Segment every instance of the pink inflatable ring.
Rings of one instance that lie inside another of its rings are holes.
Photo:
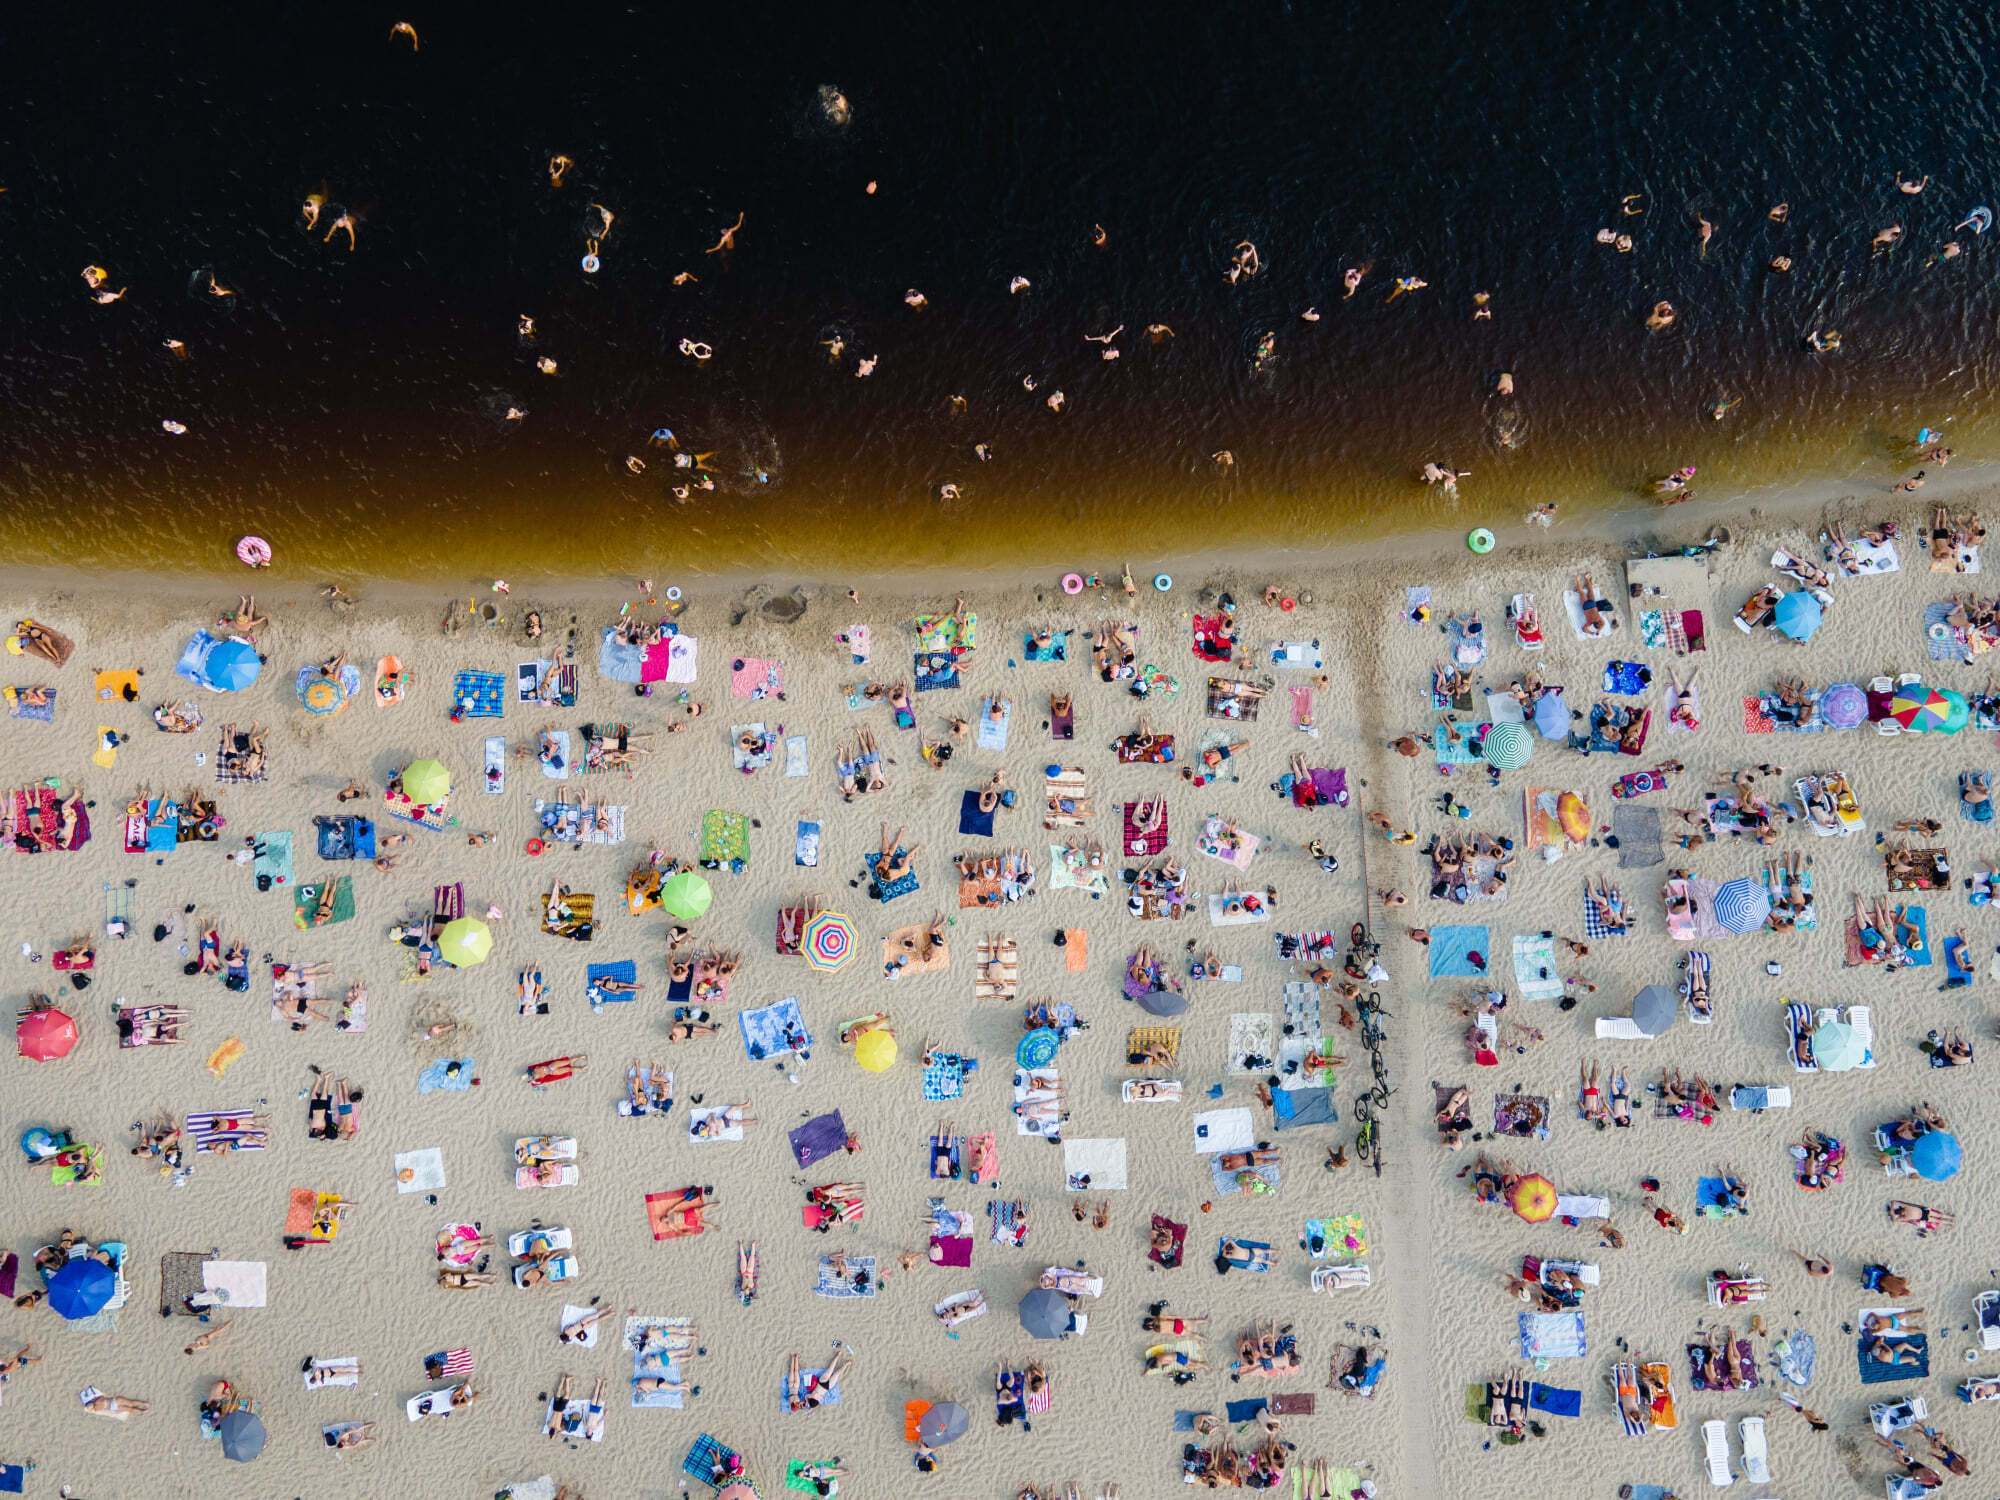
[[[239,539],[235,546],[235,555],[246,565],[253,568],[265,567],[271,564],[274,552],[268,541],[257,535],[247,535]]]

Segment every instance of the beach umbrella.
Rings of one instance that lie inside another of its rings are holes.
[[[1930,1181],[1944,1181],[1956,1176],[1962,1162],[1962,1151],[1957,1136],[1948,1132],[1931,1130],[1919,1137],[1909,1152],[1909,1161],[1920,1177]]]
[[[243,640],[232,638],[216,644],[209,652],[205,665],[205,685],[218,692],[242,691],[252,685],[258,678],[262,665],[254,646]]]
[[[1046,1067],[1055,1061],[1061,1041],[1060,1034],[1053,1027],[1039,1027],[1025,1032],[1016,1049],[1016,1061],[1022,1068],[1035,1069]]]
[[[78,1320],[90,1317],[102,1310],[111,1299],[115,1290],[116,1276],[112,1268],[88,1256],[80,1255],[68,1260],[48,1279],[47,1288],[49,1306],[66,1320]]]
[[[1488,764],[1502,771],[1518,769],[1528,764],[1533,752],[1533,738],[1524,724],[1514,723],[1496,723],[1488,729],[1482,741],[1482,753]]]
[[[1536,729],[1544,739],[1553,741],[1566,739],[1569,732],[1570,720],[1565,700],[1559,692],[1546,691],[1535,701],[1534,720]]]
[[[1026,1293],[1019,1304],[1019,1317],[1023,1329],[1036,1339],[1058,1339],[1068,1331],[1072,1314],[1067,1299],[1059,1292],[1046,1288],[1035,1288]]]
[[[1890,700],[1888,716],[1908,730],[1919,733],[1941,728],[1951,712],[1951,700],[1940,691],[1918,683],[1894,692]]]
[[[1854,683],[1843,682],[1830,685],[1821,699],[1820,710],[1821,716],[1830,727],[1837,729],[1849,729],[1857,727],[1867,720],[1868,702],[1866,692]]]
[[[1762,927],[1770,911],[1769,894],[1761,884],[1746,877],[1739,877],[1725,882],[1716,889],[1713,899],[1713,910],[1717,921],[1732,934],[1745,935]]]
[[[1663,985],[1650,985],[1641,990],[1632,1002],[1631,1015],[1639,1030],[1649,1037],[1658,1037],[1673,1026],[1678,1014],[1678,998],[1674,991]]]
[[[716,1492],[715,1500],[759,1500],[757,1493],[749,1483],[744,1481],[733,1481]]]
[[[224,1457],[237,1462],[249,1462],[258,1457],[264,1449],[267,1437],[266,1428],[260,1416],[252,1410],[238,1409],[226,1413],[219,1422],[218,1429]]]
[[[660,885],[659,904],[670,914],[682,920],[692,920],[704,914],[711,906],[713,894],[712,887],[706,879],[693,871],[679,871]]]
[[[1823,618],[1823,608],[1818,599],[1802,590],[1782,594],[1774,609],[1773,623],[1780,633],[1792,640],[1802,643],[1809,640],[1819,627]]]
[[[1866,1054],[1865,1044],[1849,1024],[1838,1022],[1823,1022],[1816,1027],[1811,1037],[1811,1050],[1813,1058],[1820,1068],[1829,1072],[1846,1072],[1860,1065]]]
[[[411,762],[403,770],[401,778],[403,793],[414,803],[428,805],[440,805],[448,799],[451,789],[450,775],[446,767],[436,759],[422,759]]]
[[[1947,705],[1945,719],[1938,727],[1941,733],[1956,734],[1966,726],[1970,716],[1969,706],[1964,696],[1954,690],[1940,689],[1937,694]]]
[[[30,1011],[17,1025],[17,1044],[20,1055],[35,1061],[48,1061],[65,1057],[74,1047],[79,1037],[75,1019],[59,1009],[45,1007]]]
[[[956,1403],[942,1402],[931,1406],[918,1421],[918,1436],[927,1447],[936,1448],[949,1444],[965,1434],[969,1427],[969,1418],[965,1408]]]
[[[1509,1199],[1510,1206],[1518,1217],[1529,1223],[1541,1223],[1554,1216],[1557,1204],[1557,1191],[1550,1180],[1538,1173],[1521,1178],[1516,1185]]]
[[[493,943],[492,933],[486,923],[474,918],[461,917],[446,924],[437,938],[439,953],[452,967],[465,968],[476,966],[489,956]]]
[[[855,1057],[862,1069],[871,1073],[879,1073],[887,1070],[896,1062],[898,1047],[894,1036],[886,1030],[877,1028],[864,1032],[855,1045]]]
[[[803,938],[803,953],[808,967],[820,971],[835,971],[841,968],[853,957],[856,934],[852,920],[844,914],[836,911],[821,911],[807,923]]]
[[[1139,1007],[1150,1015],[1161,1018],[1171,1018],[1185,1013],[1189,1008],[1190,1002],[1184,993],[1172,990],[1151,990],[1141,996],[1138,1001]]]

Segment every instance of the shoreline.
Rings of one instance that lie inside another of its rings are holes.
[[[1717,527],[1773,531],[1807,521],[1841,509],[1851,523],[1872,523],[1879,511],[1959,501],[1974,491],[2000,490],[2000,462],[1962,462],[1929,475],[1921,495],[1899,494],[1888,484],[1866,490],[1839,476],[1817,475],[1668,507],[1633,497],[1564,514],[1547,530],[1526,524],[1520,514],[1496,516],[1468,493],[1453,524],[1316,544],[1227,546],[1136,561],[1132,572],[1147,594],[1154,573],[1172,575],[1176,594],[1189,587],[1243,587],[1237,575],[1361,568],[1387,563],[1444,566],[1465,562],[1529,561],[1606,543],[1652,550],[1664,533],[1705,537]],[[1071,558],[1037,564],[781,573],[760,565],[715,569],[644,562],[658,588],[693,585],[751,600],[803,591],[809,602],[854,587],[867,598],[928,598],[975,586],[1061,597],[1058,579],[1070,569],[1095,570],[1108,581],[1099,598],[1116,598],[1119,561]],[[173,570],[88,568],[56,562],[16,562],[0,565],[0,588],[16,595],[57,598],[106,589],[183,602],[208,599],[219,588],[263,595],[278,604],[311,603],[327,581],[350,585],[352,574],[318,574],[310,582],[289,576],[281,565],[253,571],[231,561],[206,569],[190,564]],[[381,575],[368,577],[361,602],[405,613],[467,591],[475,598],[489,594],[493,576]],[[556,594],[581,606],[631,599],[638,577],[514,569],[508,576],[514,599]],[[1465,535],[1479,525],[1493,530],[1500,545],[1482,560],[1465,551]]]

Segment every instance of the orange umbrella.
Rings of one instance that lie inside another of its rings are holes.
[[[1529,1223],[1543,1222],[1554,1216],[1557,1204],[1557,1190],[1550,1180],[1538,1173],[1521,1178],[1510,1196],[1510,1205],[1517,1216]]]
[[[77,1023],[70,1015],[52,1007],[33,1010],[20,1021],[17,1027],[17,1044],[20,1055],[35,1061],[47,1061],[65,1057],[74,1047],[78,1039]]]

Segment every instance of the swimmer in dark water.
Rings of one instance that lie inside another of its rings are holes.
[[[323,243],[329,243],[335,235],[344,231],[349,239],[350,253],[354,253],[356,246],[356,222],[351,212],[344,211],[336,217],[323,239]]]
[[[1394,301],[1402,295],[1427,288],[1428,283],[1422,279],[1414,276],[1396,277],[1392,290],[1384,305]]]
[[[1659,331],[1671,326],[1675,322],[1676,313],[1671,303],[1663,299],[1655,304],[1646,319],[1646,326],[1653,331]]]
[[[1900,192],[1906,195],[1916,195],[1922,193],[1928,185],[1929,179],[1927,174],[1920,179],[1914,180],[1902,178],[1899,173],[1897,180],[1897,185]]]
[[[391,39],[401,36],[407,37],[411,44],[413,53],[420,51],[420,41],[416,30],[412,23],[405,21],[398,21],[391,26],[389,34]]]
[[[1903,232],[1901,224],[1893,224],[1875,233],[1871,241],[1871,253],[1891,249],[1901,239]]]
[[[706,250],[705,254],[725,254],[735,251],[735,235],[743,228],[746,221],[746,214],[740,211],[735,223],[722,231],[715,245]]]
[[[1363,261],[1360,265],[1348,268],[1343,275],[1344,299],[1350,299],[1356,292],[1365,277],[1372,268],[1372,262]]]
[[[1771,222],[1783,224],[1788,220],[1789,212],[1789,202],[1780,202],[1772,207],[1767,213],[1767,217]]]
[[[1108,346],[1124,331],[1125,325],[1121,324],[1108,333],[1097,335],[1082,335],[1084,341]]]
[[[1163,323],[1151,323],[1146,326],[1146,332],[1153,343],[1158,346],[1167,339],[1175,336],[1174,330],[1170,326]]]
[[[308,232],[316,229],[322,208],[326,202],[325,194],[313,191],[306,196],[302,205],[303,229]]]
[[[1091,243],[1098,248],[1103,248],[1108,242],[1108,235],[1102,224],[1093,224],[1090,236]]]
[[[558,153],[548,158],[547,169],[550,185],[553,190],[560,190],[563,185],[563,178],[574,165],[573,159],[566,155]]]
[[[1704,217],[1698,215],[1697,220],[1700,255],[1705,259],[1706,252],[1714,231],[1714,225]]]

